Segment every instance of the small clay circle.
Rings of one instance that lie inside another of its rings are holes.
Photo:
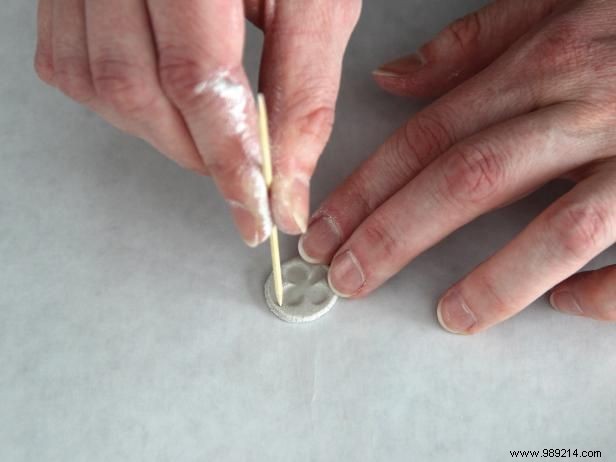
[[[273,278],[270,274],[265,284],[265,298],[268,306],[273,313],[282,320],[293,323],[309,322],[317,319],[329,311],[335,304],[338,298],[330,288],[327,281],[327,265],[314,265],[306,262],[300,258],[294,258],[282,264],[283,294],[283,303],[280,307],[276,301]]]

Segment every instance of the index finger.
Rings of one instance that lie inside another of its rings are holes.
[[[164,92],[182,114],[199,152],[223,196],[230,206],[239,231],[248,245],[255,246],[267,239],[271,229],[268,193],[260,168],[261,161],[256,132],[256,115],[253,97],[241,63],[244,38],[244,14],[242,0],[191,0],[182,2],[181,7],[173,0],[147,0],[157,46],[160,82]]]

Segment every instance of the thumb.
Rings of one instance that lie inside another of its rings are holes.
[[[372,73],[378,84],[388,92],[404,96],[435,97],[442,95],[474,75],[489,65],[513,44],[518,39],[544,18],[550,15],[560,0],[496,0],[495,2],[450,24],[431,41],[424,45],[417,53],[388,62]]]
[[[316,0],[308,1],[276,1],[272,14],[264,16],[265,43],[261,66],[260,87],[266,98],[270,114],[274,175],[271,201],[274,220],[283,232],[297,234],[305,231],[309,209],[309,180],[331,132],[340,81],[343,55],[352,31],[359,17],[361,2],[357,0]]]

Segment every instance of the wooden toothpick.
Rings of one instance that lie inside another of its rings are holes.
[[[272,180],[272,169],[268,122],[265,100],[263,94],[258,94],[257,99],[259,117],[258,118],[260,144],[263,157],[262,162],[263,173],[268,190],[271,188]],[[273,277],[276,299],[280,307],[283,303],[283,287],[280,257],[278,234],[277,228],[274,224],[272,228],[270,238],[270,245],[273,273]]]

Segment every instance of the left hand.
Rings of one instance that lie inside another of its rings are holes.
[[[605,320],[616,320],[616,266],[571,276],[616,240],[616,3],[599,0],[499,0],[451,25],[416,54],[385,65],[375,72],[376,81],[389,92],[412,96],[441,96],[438,100],[414,116],[328,198],[311,219],[309,229],[300,242],[300,253],[311,261],[332,262],[329,276],[332,287],[344,296],[357,297],[370,293],[422,252],[478,216],[528,194],[550,180],[566,176],[578,184],[538,216],[522,233],[447,291],[436,309],[440,322],[449,332],[475,334],[516,314],[557,284],[550,299],[555,308],[563,312]]]

